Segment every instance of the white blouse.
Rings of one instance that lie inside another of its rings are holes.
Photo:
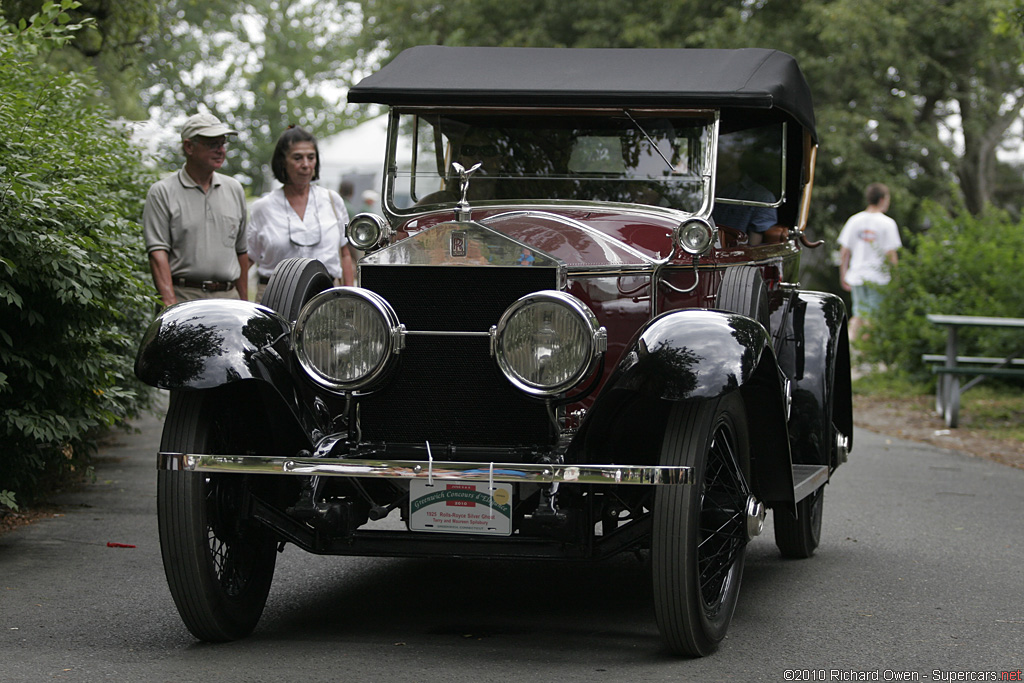
[[[258,276],[269,277],[282,260],[294,257],[304,257],[320,260],[334,279],[343,277],[339,249],[348,243],[344,232],[349,217],[339,193],[311,184],[304,218],[300,218],[288,201],[282,188],[277,188],[252,203],[247,232],[249,258],[258,264]]]

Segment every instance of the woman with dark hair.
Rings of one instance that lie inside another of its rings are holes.
[[[270,275],[282,260],[294,257],[314,258],[322,262],[336,282],[347,285],[354,284],[354,265],[345,234],[348,215],[342,198],[335,192],[312,184],[319,178],[320,164],[318,148],[315,137],[303,129],[293,126],[286,130],[277,141],[271,162],[272,173],[283,186],[273,190],[253,203],[248,230],[248,257],[258,264],[257,301],[261,299]]]

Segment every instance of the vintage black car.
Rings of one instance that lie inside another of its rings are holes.
[[[655,619],[670,651],[694,657],[712,652],[726,634],[739,594],[746,544],[761,532],[767,509],[773,512],[776,544],[784,557],[810,557],[819,543],[825,485],[851,449],[852,419],[845,307],[837,296],[800,288],[798,270],[807,230],[817,140],[808,85],[792,57],[772,50],[450,48],[431,45],[406,51],[349,91],[349,101],[389,106],[390,125],[383,192],[384,217],[359,214],[348,224],[349,239],[366,254],[359,262],[357,287],[335,287],[320,262],[294,259],[277,268],[261,304],[222,300],[185,303],[166,309],[148,330],[137,357],[137,376],[171,393],[158,462],[159,531],[167,579],[182,620],[197,638],[214,642],[244,637],[257,626],[271,584],[277,552],[289,544],[316,554],[519,559],[597,560],[630,551],[650,565]]]

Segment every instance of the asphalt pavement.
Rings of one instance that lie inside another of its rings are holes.
[[[0,536],[0,681],[505,681],[513,677],[546,681],[1001,680],[1019,680],[1024,660],[1024,471],[973,457],[858,430],[850,462],[840,469],[826,491],[822,546],[812,560],[782,561],[773,545],[771,526],[751,544],[738,608],[728,637],[716,654],[700,660],[676,660],[660,650],[645,567],[631,556],[595,565],[316,557],[289,547],[281,557],[265,615],[252,637],[234,644],[208,645],[195,642],[179,621],[164,581],[156,529],[155,461],[162,418],[151,416],[136,422],[137,433],[120,435],[102,449],[96,461],[97,481],[60,498],[63,514]]]

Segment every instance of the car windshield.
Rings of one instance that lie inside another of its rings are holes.
[[[467,198],[471,203],[550,201],[605,201],[668,207],[696,214],[704,205],[709,171],[709,145],[715,120],[711,113],[670,114],[628,110],[603,110],[596,112],[537,113],[507,112],[437,113],[397,112],[398,142],[391,148],[389,202],[396,213],[409,213],[424,207],[453,204],[461,199],[458,178],[453,169],[453,161],[468,169],[479,164],[468,185]]]

